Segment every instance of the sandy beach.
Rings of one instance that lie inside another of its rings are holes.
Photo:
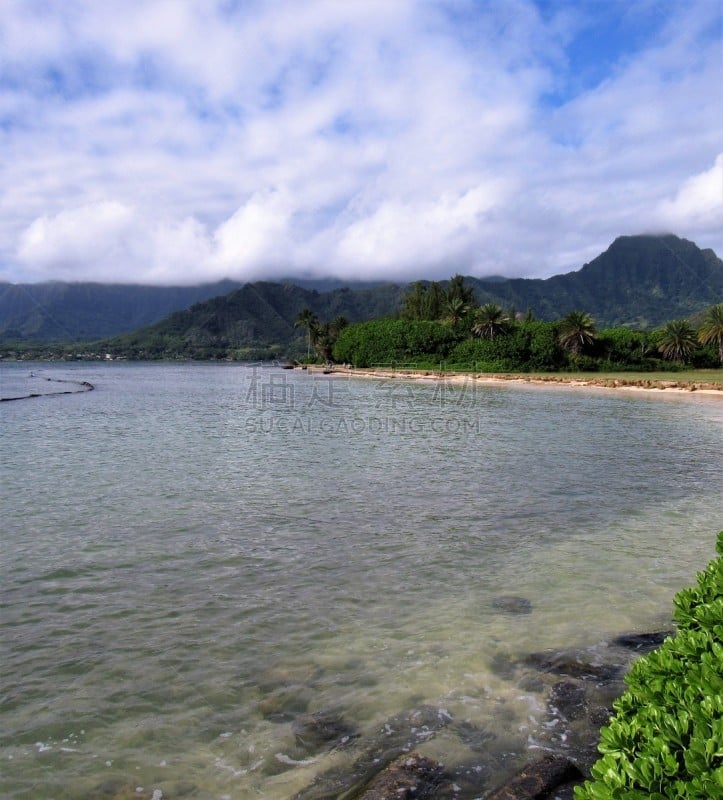
[[[647,392],[673,394],[687,394],[694,393],[723,399],[723,382],[676,379],[643,378],[637,377],[626,378],[618,376],[610,377],[588,374],[584,375],[572,373],[568,375],[553,374],[549,375],[501,374],[462,372],[443,372],[428,370],[380,369],[374,368],[357,368],[338,366],[331,368],[312,365],[308,367],[309,372],[380,380],[431,381],[443,380],[454,383],[463,383],[471,380],[481,385],[499,385],[520,384],[543,387],[561,387],[616,390],[635,392]]]

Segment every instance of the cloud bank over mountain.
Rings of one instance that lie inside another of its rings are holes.
[[[197,0],[85,0],[49,5],[33,0],[3,0],[0,29],[0,280],[88,280],[166,284],[298,275],[407,279],[463,273],[539,277],[579,267],[619,234],[671,231],[723,252],[723,120],[721,116],[721,6],[709,0],[587,3],[520,0],[374,0],[343,4],[335,0],[212,2]]]

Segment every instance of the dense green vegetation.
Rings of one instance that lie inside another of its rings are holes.
[[[295,323],[295,327],[303,327],[307,332],[307,347],[306,362],[317,360],[311,356],[312,345],[316,355],[322,362],[329,362],[332,357],[332,349],[342,331],[349,324],[347,319],[342,315],[337,316],[333,321],[321,322],[318,318],[309,308],[305,308],[299,314]]]
[[[447,358],[458,339],[458,334],[452,327],[438,321],[424,320],[407,321],[403,320],[377,320],[348,326],[340,334],[332,351],[334,360],[339,363],[347,363],[361,367],[411,362],[417,360],[435,364]]]
[[[552,322],[538,321],[526,316],[506,314],[501,307],[488,303],[478,309],[467,304],[464,315],[452,319],[442,290],[437,312],[443,317],[435,320],[410,319],[409,304],[405,304],[405,319],[372,321],[351,325],[341,331],[332,349],[334,361],[360,367],[383,366],[435,367],[482,372],[587,371],[642,371],[682,369],[686,364],[699,368],[713,368],[720,365],[717,339],[709,335],[710,327],[702,326],[698,336],[688,321],[675,321],[656,331],[636,331],[625,328],[609,328],[598,331],[589,313],[574,311],[561,320]],[[428,309],[431,305],[417,301],[425,295],[415,285],[410,294],[415,298],[413,307]],[[715,319],[721,308],[715,305],[704,319]],[[683,340],[674,339],[671,345],[671,330],[681,334]]]
[[[676,595],[674,616],[678,625],[675,635],[667,639],[659,649],[638,660],[626,678],[627,692],[613,704],[616,712],[608,726],[602,728],[599,749],[603,757],[592,767],[592,780],[575,789],[576,800],[712,800],[723,798],[723,535],[721,531],[717,544],[718,557],[697,577],[697,586],[682,591]]]

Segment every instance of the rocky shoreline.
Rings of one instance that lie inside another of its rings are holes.
[[[330,754],[344,755],[336,765],[316,775],[311,782],[288,800],[573,800],[575,787],[589,778],[591,766],[597,761],[600,729],[613,715],[613,703],[626,689],[624,677],[635,659],[659,646],[674,631],[627,633],[588,648],[500,654],[491,661],[490,670],[525,694],[543,696],[545,705],[537,710],[535,724],[529,728],[488,730],[432,704],[421,703],[391,717],[370,730],[358,727],[338,709],[301,711],[293,701],[294,689],[285,682],[277,688],[284,693],[281,702],[266,703],[260,710],[269,721],[291,722],[296,745],[277,758],[276,773],[313,763]],[[179,780],[151,793],[125,782],[105,780],[85,796],[90,800],[154,800],[204,796],[195,784]],[[466,756],[439,761],[429,743],[438,738],[457,743]],[[505,595],[496,607],[509,614],[526,613],[524,599]]]
[[[425,704],[388,720],[374,735],[361,736],[340,716],[316,714],[301,716],[294,724],[298,742],[304,747],[314,740],[313,755],[345,746],[360,753],[349,768],[319,774],[309,786],[294,795],[292,800],[396,800],[400,798],[512,800],[572,800],[575,786],[583,782],[598,757],[599,728],[607,723],[613,713],[612,704],[625,690],[624,677],[634,658],[657,647],[672,632],[626,633],[593,650],[549,650],[496,658],[491,668],[501,677],[515,684],[521,691],[542,693],[547,700],[544,714],[534,735],[528,738],[527,761],[515,770],[512,762],[519,762],[519,754],[508,753],[507,779],[499,783],[492,778],[505,770],[505,756],[487,745],[502,735],[477,728],[467,721],[454,719],[446,710]],[[475,755],[469,763],[443,764],[423,754],[424,744],[443,732],[458,737]],[[510,605],[510,613],[524,613],[519,603]]]

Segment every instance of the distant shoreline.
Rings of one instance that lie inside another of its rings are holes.
[[[655,379],[610,377],[578,374],[573,373],[563,376],[558,374],[550,375],[510,373],[440,372],[428,370],[380,369],[371,368],[335,367],[329,368],[309,364],[309,372],[350,376],[368,379],[423,381],[433,382],[443,380],[455,383],[461,383],[472,380],[479,385],[506,385],[515,384],[554,387],[564,386],[573,388],[598,389],[610,389],[634,392],[649,392],[660,394],[706,395],[723,399],[723,382],[667,379]]]

